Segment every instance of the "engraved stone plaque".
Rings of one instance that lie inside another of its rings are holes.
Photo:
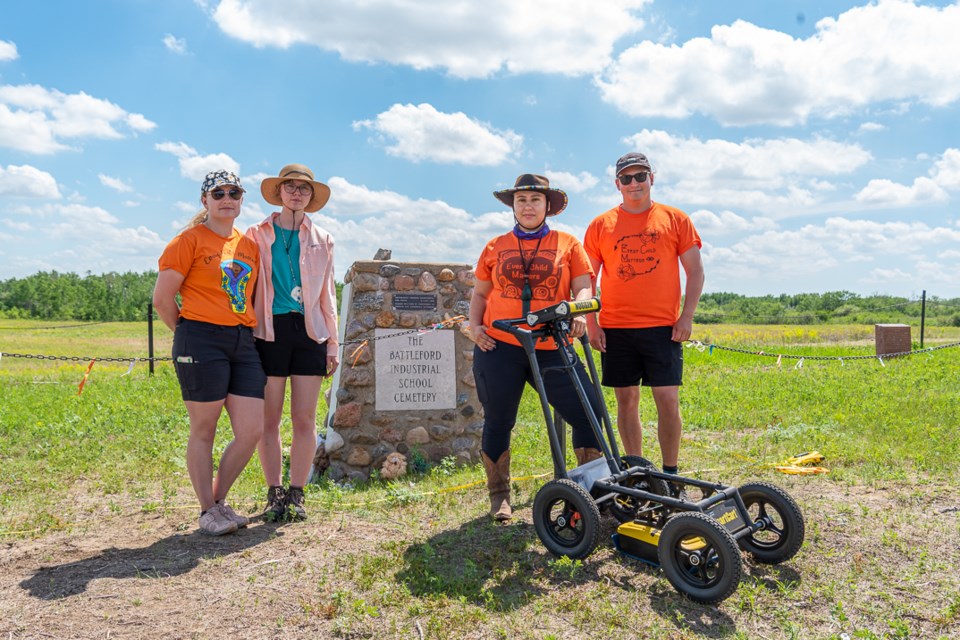
[[[456,408],[456,368],[454,330],[438,330],[419,333],[388,329],[377,329],[375,333],[376,411],[403,410],[443,409]]]
[[[393,309],[399,311],[435,311],[437,308],[437,296],[433,294],[407,293],[393,293],[392,300]]]

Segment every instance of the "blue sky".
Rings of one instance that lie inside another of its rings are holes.
[[[570,206],[551,225],[580,236],[591,218],[619,202],[611,168],[619,155],[635,149],[647,154],[657,170],[654,198],[690,213],[703,239],[707,289],[752,295],[847,290],[861,294],[960,297],[960,108],[960,4],[945,2],[669,2],[657,0],[555,0],[548,4],[516,0],[340,0],[316,1],[216,0],[7,2],[0,23],[0,278],[21,277],[44,269],[78,273],[151,269],[169,238],[198,210],[199,185],[206,171],[225,167],[239,172],[248,191],[239,225],[244,229],[273,209],[260,198],[258,182],[292,161],[307,164],[332,190],[331,201],[315,218],[335,237],[338,280],[355,260],[371,259],[379,247],[392,249],[394,260],[474,263],[485,240],[511,227],[511,216],[490,194],[526,172],[543,173],[569,194]]]

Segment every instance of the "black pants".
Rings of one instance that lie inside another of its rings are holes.
[[[485,352],[475,346],[473,367],[479,399],[484,409],[484,423],[481,448],[494,462],[509,448],[511,435],[526,382],[533,386],[533,376],[526,353],[521,347],[497,341],[495,350]],[[599,448],[599,444],[567,371],[550,371],[542,374],[548,401],[572,427],[573,448],[589,447]],[[582,363],[578,361],[576,369],[589,401],[599,419],[601,408],[601,401],[589,379]],[[536,350],[539,368],[558,366],[564,364],[559,350]]]

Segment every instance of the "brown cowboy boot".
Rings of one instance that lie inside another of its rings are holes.
[[[599,450],[595,448],[584,447],[582,448],[575,448],[574,452],[579,467],[589,462],[603,457],[603,453]]]
[[[511,519],[512,513],[510,502],[510,451],[506,450],[495,464],[486,453],[480,452],[486,473],[491,507],[490,514],[496,521],[505,521]]]

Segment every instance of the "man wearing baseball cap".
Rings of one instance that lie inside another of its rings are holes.
[[[599,279],[601,306],[599,317],[588,315],[588,334],[591,346],[602,353],[602,385],[614,388],[617,401],[617,425],[626,455],[642,455],[642,425],[639,413],[640,385],[650,387],[658,415],[658,436],[664,472],[677,473],[682,424],[679,402],[679,388],[682,383],[682,343],[691,337],[694,313],[703,289],[704,270],[700,252],[701,240],[690,219],[682,210],[651,201],[654,171],[645,155],[633,152],[617,159],[615,184],[622,197],[622,204],[598,216],[587,228],[583,245]],[[680,266],[685,273],[686,285],[681,299]],[[675,495],[683,497],[680,485],[672,485]]]

